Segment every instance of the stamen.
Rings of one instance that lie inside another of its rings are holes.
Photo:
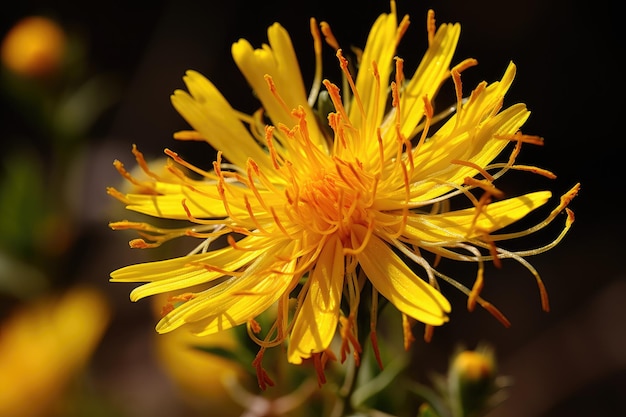
[[[475,212],[471,223],[469,229],[468,227],[467,235],[474,233],[474,230],[479,217],[483,213],[483,209],[487,206],[492,202],[491,195],[490,193],[486,192],[480,198],[475,206]]]
[[[436,27],[435,13],[434,10],[430,9],[427,13],[427,21],[426,28],[427,26],[428,43],[429,47],[431,46],[435,35]]]
[[[341,48],[336,53],[336,55],[339,60],[341,69],[347,80],[350,86],[350,90],[351,90],[355,99],[360,112],[362,116],[364,121],[368,119],[364,109],[363,105],[351,75],[348,68],[348,61],[343,57]]]
[[[434,110],[431,101],[426,94],[422,98],[424,105],[424,109],[425,121],[418,126],[419,129],[421,129],[421,135],[419,140],[417,144],[413,150],[411,154],[411,158],[417,155],[418,151],[422,146],[426,139],[431,125],[433,122],[433,116]],[[419,130],[415,129],[412,133],[412,135],[416,134]]]
[[[373,115],[377,115],[378,113],[380,99],[381,87],[380,75],[376,61],[372,61],[372,73],[374,77],[375,81],[374,99],[373,101],[374,105],[372,113]],[[368,118],[365,122],[364,130],[368,135],[371,129],[367,124],[368,121],[374,124],[377,122],[374,118]],[[380,126],[376,126],[376,129],[380,129]]]
[[[511,324],[507,318],[494,306],[479,296],[476,296],[476,302],[491,314],[498,320],[506,327],[510,327]],[[471,291],[461,283],[434,269],[436,275],[450,284],[468,296],[470,295]]]
[[[458,72],[459,74],[469,68],[477,65],[478,63],[477,59],[471,58],[467,58],[458,64],[454,66],[452,70]]]
[[[168,297],[168,301],[173,302],[186,302],[196,298],[197,295],[193,293],[189,292],[181,294],[177,295]]]
[[[490,303],[479,297],[478,296],[477,301],[480,305],[499,321],[507,328],[511,326],[510,322],[502,312]]]
[[[318,386],[320,387],[324,384],[326,383],[326,379],[324,371],[324,366],[322,363],[322,353],[314,353],[310,356],[313,360],[314,366],[316,371],[318,382]]]
[[[186,199],[182,199],[181,204],[186,214],[189,221],[199,224],[210,225],[216,225],[224,224],[224,220],[223,219],[211,220],[201,219],[194,216],[192,214],[189,208],[186,203]]]
[[[475,308],[476,300],[479,296],[484,286],[484,268],[482,262],[480,262],[476,278],[468,298],[467,301],[467,307],[468,311],[472,312]]]
[[[376,131],[377,133],[377,137],[379,153],[379,161],[380,163],[379,168],[379,172],[382,174],[386,163],[384,151],[384,146],[380,127],[378,127]]]
[[[460,123],[463,106],[463,102],[462,85],[460,73],[469,67],[477,65],[477,59],[469,58],[464,60],[460,63],[455,66],[451,69],[451,75],[454,83],[457,101],[457,117],[456,121],[457,125]],[[471,102],[471,96],[470,99]]]
[[[508,240],[524,236],[531,234],[543,228],[552,222],[556,216],[558,216],[569,204],[574,197],[576,197],[580,188],[580,183],[578,183],[573,187],[560,198],[560,204],[554,209],[550,213],[547,218],[533,226],[523,231],[503,234],[492,235],[493,241]],[[541,253],[533,250],[531,254]]]
[[[325,38],[326,43],[330,46],[336,51],[340,49],[339,43],[337,41],[328,23],[324,21],[320,22],[320,27],[321,31]]]
[[[270,207],[270,211],[273,217],[274,221],[276,225],[279,229],[287,238],[292,239],[293,239],[293,237],[285,228],[276,212],[276,211],[274,207]]]
[[[333,148],[332,154],[337,155],[341,155],[343,150],[347,148],[347,142],[345,137],[345,133],[341,121],[341,116],[336,113],[329,113],[327,117],[329,126],[330,126],[334,133]]]
[[[156,190],[153,184],[147,181],[141,181],[135,178],[124,168],[124,164],[118,160],[114,160],[113,165],[122,176],[130,182],[135,185],[141,188],[141,194],[152,194],[157,195],[159,194]]]
[[[474,162],[456,159],[450,161],[451,164],[460,165],[461,165],[472,168],[478,171],[485,179],[489,181],[493,181],[494,179],[492,175],[491,175],[484,169],[475,163]]]
[[[175,309],[172,303],[167,303],[161,307],[160,316],[162,318],[164,317]]]
[[[426,343],[430,343],[432,340],[432,339],[434,332],[434,326],[432,325],[426,324],[425,326],[423,339]]]
[[[315,68],[314,77],[311,89],[309,93],[308,100],[309,107],[313,108],[320,92],[322,76],[322,45],[320,32],[315,18],[310,18],[310,30],[313,38],[315,58]]]
[[[248,188],[252,191],[255,196],[257,200],[267,212],[268,208],[255,182],[253,177],[253,173],[259,176],[260,170],[258,166],[254,160],[248,158],[247,163],[247,174],[248,180],[247,184]]]
[[[265,137],[271,159],[274,167],[277,171],[280,170],[279,157],[276,151],[273,140],[273,135],[274,127],[269,125],[265,127]]]
[[[170,150],[167,147],[164,151],[165,154],[171,158],[177,163],[194,172],[198,174],[207,178],[216,178],[213,174],[199,168],[194,165],[187,162],[179,156],[179,154]]]
[[[154,243],[148,243],[143,239],[142,239],[136,238],[138,239],[133,239],[129,242],[129,246],[134,249],[141,249],[154,248],[159,247],[161,243],[160,242]]]
[[[125,195],[113,187],[107,187],[106,190],[107,194],[110,195],[123,203],[127,205],[131,204],[130,200],[127,199]]]
[[[451,72],[456,94],[456,99],[457,103],[456,106],[457,112],[456,123],[455,128],[458,127],[461,122],[462,116],[463,106],[462,102],[463,100],[462,88],[462,84],[460,74],[456,68],[452,68]]]
[[[370,337],[375,357],[378,365],[381,370],[383,369],[383,366],[378,345],[376,329],[376,326],[378,314],[378,291],[372,286],[372,300],[370,312]]]
[[[283,109],[287,114],[291,114],[291,110],[286,104],[278,92],[272,77],[271,76],[266,74],[264,77],[265,80],[268,85],[270,91],[274,97]]]
[[[259,386],[263,391],[266,390],[267,386],[275,386],[273,381],[265,370],[262,366],[262,359],[264,354],[265,348],[261,347],[252,363],[253,366],[256,370],[257,378]]]
[[[500,257],[498,256],[498,252],[497,247],[495,243],[492,239],[489,238],[490,234],[484,234],[484,235],[480,237],[488,244],[490,253],[493,259],[493,263],[496,268],[502,268],[502,265]]]
[[[335,108],[336,112],[340,115],[341,119],[347,126],[351,126],[349,120],[348,116],[344,107],[342,101],[341,97],[339,93],[339,88],[334,84],[327,80],[324,80],[323,83],[327,90],[330,98]]]
[[[402,38],[408,29],[408,28],[410,24],[410,19],[408,14],[404,15],[396,31],[396,44],[395,42],[396,47],[398,46]],[[395,10],[393,10],[392,14],[395,14]]]
[[[512,135],[494,135],[494,138],[498,139],[502,139],[512,141],[519,141],[523,143],[534,144],[532,145],[543,146],[544,144],[544,138],[536,135],[531,135],[523,134],[519,131]]]
[[[246,328],[248,335],[252,341],[261,347],[267,349],[278,346],[284,342],[284,339],[277,338],[276,336],[273,340],[272,337],[276,332],[276,322],[273,323],[267,334],[263,340],[257,337],[253,327],[250,325],[254,323],[246,322]]]
[[[355,249],[348,247],[344,247],[343,251],[344,255],[355,255],[361,253],[365,248],[368,244],[371,237],[373,233],[375,224],[374,218],[371,218],[368,223],[366,233],[360,245]],[[354,240],[356,240],[354,234],[352,234],[353,243],[355,243]]]
[[[177,140],[181,140],[185,141],[190,140],[196,141],[205,140],[205,138],[200,135],[200,133],[194,130],[184,130],[173,133],[173,138]]]
[[[255,215],[248,198],[245,194],[243,197],[244,199],[244,203],[247,211],[250,218],[254,224],[257,230],[266,235],[270,235],[269,234],[266,229],[262,226]]]
[[[235,239],[231,234],[226,235],[226,236],[229,246],[236,250],[249,251],[258,251],[259,249],[258,244],[257,246],[253,245],[246,247],[239,245],[237,241]],[[244,234],[244,233],[248,231],[244,229],[240,230],[233,228],[234,233],[235,232]]]
[[[471,177],[464,177],[464,184],[474,187],[478,187],[482,189],[486,192],[498,198],[502,198],[504,196],[504,192],[498,189],[491,183],[483,180],[479,180]]]
[[[350,345],[352,345],[353,351],[353,356],[357,367],[360,363],[360,354],[362,351],[360,344],[355,333],[355,317],[351,315],[347,318],[344,316],[340,317],[339,320],[341,325],[340,332],[342,340],[340,351],[341,351],[341,363],[345,362],[348,352],[350,352]]]
[[[252,319],[248,320],[247,325],[250,328],[253,333],[257,334],[261,332],[261,325],[256,321],[257,320]]]
[[[201,268],[209,272],[216,272],[224,276],[239,277],[243,275],[243,272],[234,271],[230,270],[226,270],[211,264],[209,264],[202,262],[189,262],[189,265]]]
[[[547,312],[550,310],[549,303],[548,294],[544,284],[537,270],[525,259],[517,253],[504,250],[500,248],[497,250],[504,256],[511,258],[515,260],[527,269],[534,277],[540,293],[541,305],[543,310]]]
[[[133,144],[132,147],[132,152],[138,164],[145,173],[150,177],[158,180],[159,176],[154,173],[150,170],[146,161],[143,155],[144,154],[140,152],[135,144]]]
[[[405,351],[408,351],[415,340],[414,336],[412,332],[412,327],[415,320],[402,312],[402,317],[403,339],[403,346]]]
[[[226,195],[225,191],[226,185],[224,174],[221,169],[221,163],[222,155],[221,151],[218,151],[217,158],[213,163],[214,170],[218,178],[217,189],[225,210],[231,220],[241,222],[233,213],[230,208]]]
[[[558,177],[552,172],[538,167],[525,165],[515,165],[510,167],[511,169],[530,172],[536,174],[543,176],[550,179],[555,179]]]

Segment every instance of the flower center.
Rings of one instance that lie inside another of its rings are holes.
[[[295,222],[314,233],[324,235],[338,233],[344,244],[349,244],[351,228],[356,224],[367,225],[370,221],[371,215],[369,209],[372,205],[375,189],[376,181],[364,171],[362,165],[358,162],[348,162],[334,158],[334,171],[320,170],[309,177],[294,184],[288,193],[288,212]]]

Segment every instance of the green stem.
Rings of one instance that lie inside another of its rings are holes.
[[[342,386],[338,391],[338,395],[340,400],[336,402],[334,407],[329,417],[343,417],[354,411],[351,402],[352,395],[356,388],[356,382],[358,373],[361,367],[356,365],[354,358],[351,357],[344,382]]]

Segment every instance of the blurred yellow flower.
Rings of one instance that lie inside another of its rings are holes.
[[[541,191],[507,199],[493,182],[510,170],[532,171],[553,178],[551,172],[515,163],[522,143],[542,144],[541,138],[525,135],[518,131],[530,114],[523,103],[503,108],[503,99],[514,78],[515,66],[510,62],[500,82],[481,83],[464,99],[460,73],[477,62],[470,58],[450,67],[460,32],[459,24],[435,25],[434,12],[427,13],[428,48],[415,73],[405,79],[402,59],[395,56],[395,49],[410,23],[407,15],[398,22],[393,0],[390,13],[379,16],[357,61],[348,61],[326,22],[310,21],[317,59],[316,76],[308,98],[289,33],[277,22],[268,29],[269,44],[255,50],[246,39],[232,45],[232,57],[262,103],[262,110],[250,116],[233,109],[215,86],[200,74],[189,70],[184,79],[189,91],[175,91],[171,103],[195,130],[178,132],[175,139],[206,141],[219,151],[211,171],[194,166],[167,148],[169,177],[150,171],[140,151],[133,147],[133,154],[150,179],[142,181],[129,173],[118,160],[114,163],[121,174],[145,192],[124,194],[112,188],[108,190],[131,210],[155,217],[189,222],[180,228],[168,229],[145,223],[125,221],[110,223],[113,229],[136,229],[142,237],[129,242],[135,248],[155,247],[168,240],[185,235],[201,239],[199,246],[184,257],[124,267],[110,274],[113,282],[148,282],[132,291],[131,300],[204,284],[202,291],[191,291],[157,323],[157,332],[166,333],[183,326],[203,336],[244,324],[261,349],[255,362],[262,387],[269,380],[259,364],[264,349],[287,342],[287,359],[296,365],[311,358],[320,371],[325,361],[335,355],[328,349],[338,329],[342,342],[339,349],[342,360],[352,351],[358,361],[361,344],[357,319],[361,299],[368,297],[369,317],[358,317],[359,322],[370,320],[372,342],[376,348],[376,322],[379,294],[403,313],[407,341],[411,341],[409,324],[416,320],[433,327],[447,322],[451,306],[439,291],[438,278],[449,282],[469,295],[468,308],[480,303],[506,323],[506,319],[480,296],[484,263],[512,257],[528,268],[541,284],[539,276],[523,257],[545,251],[560,241],[574,219],[570,211],[562,234],[551,243],[535,250],[515,252],[502,248],[500,242],[528,235],[550,223],[577,193],[576,185],[544,220],[523,231],[495,234],[549,201],[551,192]],[[472,290],[437,271],[428,252],[438,258],[475,262],[479,268]],[[343,90],[321,76],[321,34],[335,51],[343,74]],[[454,111],[434,112],[434,98],[445,80],[452,79],[456,92]],[[263,330],[255,318],[276,304],[275,324]],[[510,143],[513,147],[508,160],[493,162]],[[212,249],[211,242],[226,236],[227,247]],[[465,208],[451,210],[451,200],[455,197]],[[329,114],[317,112],[325,105],[333,108]],[[423,277],[416,274],[414,266],[422,267]],[[545,309],[548,301],[540,284]],[[433,124],[445,120],[437,130]],[[194,173],[186,176],[181,167]]]
[[[0,53],[4,65],[17,74],[28,77],[42,77],[55,73],[60,67],[65,57],[67,42],[66,34],[56,21],[42,16],[28,16],[17,22],[8,32],[2,42]]]
[[[155,342],[156,354],[158,361],[179,389],[180,397],[193,407],[203,410],[211,410],[212,415],[237,417],[242,415],[244,409],[242,405],[236,402],[228,388],[231,383],[237,383],[243,387],[250,385],[250,375],[237,362],[202,349],[213,349],[236,350],[238,342],[232,330],[204,336],[196,336],[183,327],[163,335],[155,335]],[[169,294],[161,294],[153,299],[153,304],[159,311],[163,305],[168,305]]]
[[[2,384],[0,391],[0,416],[23,417],[49,416],[54,414],[50,411],[58,406],[67,385],[86,363],[99,342],[109,321],[110,309],[102,294],[94,290],[85,288],[75,288],[56,298],[49,297],[22,307],[6,320],[0,327],[0,380]]]

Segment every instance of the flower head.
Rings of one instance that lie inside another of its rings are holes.
[[[518,232],[495,233],[548,202],[552,194],[545,190],[507,199],[494,182],[508,170],[522,170],[552,176],[548,171],[514,163],[522,143],[540,144],[542,139],[519,132],[530,113],[522,103],[503,108],[503,98],[514,78],[515,66],[509,63],[500,82],[479,84],[465,99],[460,73],[477,62],[471,59],[450,66],[460,33],[459,24],[442,24],[436,29],[433,12],[428,12],[428,49],[414,73],[406,78],[402,59],[394,53],[409,24],[408,15],[398,22],[394,1],[390,12],[377,18],[357,62],[348,61],[326,22],[310,21],[318,64],[311,93],[307,95],[290,36],[278,23],[268,29],[269,44],[255,50],[245,39],[232,46],[233,58],[263,106],[254,116],[235,111],[215,86],[200,74],[189,70],[184,78],[188,91],[176,91],[172,96],[173,105],[194,130],[175,133],[175,139],[206,141],[219,151],[211,170],[194,166],[167,148],[169,176],[163,176],[151,171],[139,150],[132,148],[137,160],[149,177],[143,181],[129,174],[119,161],[114,162],[121,173],[143,191],[124,194],[112,189],[108,190],[135,212],[189,223],[181,228],[165,229],[143,223],[123,221],[110,224],[114,229],[137,229],[143,238],[131,240],[131,247],[153,247],[176,237],[189,236],[201,239],[195,251],[178,258],[125,267],[112,273],[113,282],[148,282],[131,292],[131,299],[203,285],[205,289],[184,294],[178,307],[167,310],[156,329],[164,333],[183,326],[203,335],[244,324],[263,349],[288,342],[288,361],[297,364],[310,357],[318,364],[333,356],[328,349],[336,332],[342,337],[340,356],[361,351],[357,320],[371,320],[372,340],[376,346],[376,309],[381,296],[403,313],[407,344],[411,340],[410,323],[420,321],[430,328],[447,322],[451,306],[439,290],[438,279],[448,281],[468,294],[468,308],[478,303],[506,321],[495,308],[480,297],[484,262],[514,257],[542,281],[523,256],[545,251],[560,240],[574,219],[570,211],[563,233],[551,244],[531,251],[513,252],[500,247],[503,241],[528,235],[550,223],[578,191],[576,185],[542,223]],[[479,272],[471,289],[435,270],[431,257],[476,262]],[[343,76],[343,88],[321,77],[321,35],[335,51]],[[434,114],[434,99],[442,84],[451,78],[456,90],[452,110]],[[274,305],[275,323],[268,329],[261,329],[255,318]],[[368,290],[369,317],[358,317],[363,292]],[[512,149],[508,160],[493,162],[509,145]],[[212,249],[212,242],[225,235],[228,245]],[[464,208],[452,210],[450,202],[455,197],[465,203]],[[332,105],[332,112],[320,115],[321,104]]]

